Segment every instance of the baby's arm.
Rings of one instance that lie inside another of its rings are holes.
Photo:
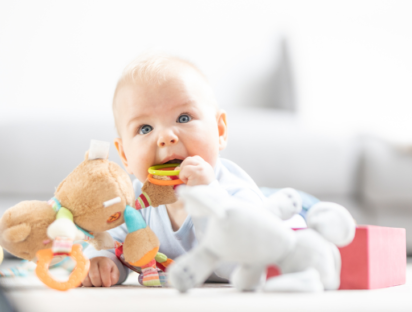
[[[82,284],[87,287],[93,286],[98,287],[102,286],[107,287],[117,284],[120,284],[124,282],[128,276],[129,270],[116,256],[113,249],[109,250],[96,250],[93,246],[89,245],[84,252],[85,256],[90,259],[90,269],[88,275],[84,280]],[[108,231],[116,241],[123,242],[127,234],[126,226],[124,224],[116,228]]]

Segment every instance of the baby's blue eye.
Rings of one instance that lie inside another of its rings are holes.
[[[153,129],[153,127],[149,125],[145,125],[141,127],[139,131],[139,134],[146,134],[152,131]]]
[[[186,123],[190,121],[191,121],[192,118],[188,115],[186,114],[182,114],[184,115],[180,115],[177,121],[179,123]]]

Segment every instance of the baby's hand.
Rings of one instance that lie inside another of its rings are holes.
[[[211,183],[215,178],[214,171],[211,165],[205,161],[199,156],[194,156],[192,157],[187,157],[180,165],[180,172],[179,177],[186,185],[190,186],[203,185],[207,185]]]
[[[86,287],[109,287],[116,284],[119,279],[119,271],[115,263],[110,259],[106,257],[96,257],[91,259],[90,260],[90,267],[89,272],[85,279],[83,280],[82,285]]]

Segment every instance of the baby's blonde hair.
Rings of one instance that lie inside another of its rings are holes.
[[[198,67],[191,62],[182,58],[165,54],[153,53],[146,53],[139,56],[127,65],[118,81],[113,98],[113,106],[115,105],[115,101],[118,90],[124,85],[130,83],[142,82],[149,83],[157,83],[159,84],[165,81],[170,70],[175,66],[186,66],[195,70],[207,81],[206,76],[202,73]]]

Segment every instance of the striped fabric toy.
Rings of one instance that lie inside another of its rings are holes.
[[[53,242],[52,251],[54,256],[61,255],[69,255],[72,249],[73,244],[73,240],[65,237],[56,237]]]
[[[136,209],[141,209],[146,208],[150,206],[151,206],[151,201],[149,196],[146,192],[142,192],[139,197],[135,200]]]
[[[0,277],[26,277],[34,274],[37,265],[34,262],[26,260],[22,260],[19,265],[13,267],[0,270]],[[69,273],[72,272],[75,266],[75,261],[70,258],[71,257],[66,257],[61,261],[53,265],[50,265],[50,269],[61,268],[65,270]]]
[[[134,266],[125,261],[123,253],[123,248],[122,244],[115,249],[115,253],[118,259],[127,267],[133,271],[139,273],[139,277],[138,280],[141,285],[148,287],[161,287],[168,286],[167,280],[167,276],[166,271],[168,266],[173,263],[173,260],[168,258],[167,256],[163,254],[158,252],[155,258],[150,262],[146,265],[141,267]]]
[[[21,277],[25,277],[29,275],[35,271],[36,265],[34,262],[23,260],[20,265],[19,265],[9,268],[4,269],[0,271],[0,277],[13,277],[17,276]]]

